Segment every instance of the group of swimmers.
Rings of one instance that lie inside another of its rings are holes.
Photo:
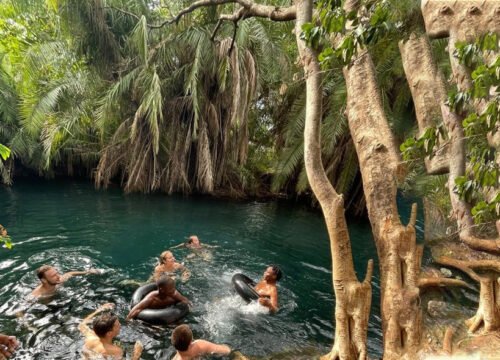
[[[83,359],[95,359],[116,360],[124,358],[122,347],[113,344],[113,340],[120,332],[121,325],[117,316],[111,313],[115,304],[109,303],[101,306],[83,320],[78,327],[85,339],[82,354]],[[178,303],[184,303],[191,307],[192,303],[176,289],[175,280],[175,272],[181,272],[181,280],[186,282],[190,275],[189,270],[182,264],[177,262],[171,251],[163,251],[159,258],[159,262],[155,267],[152,278],[156,282],[157,290],[150,292],[136,305],[128,313],[126,320],[135,319],[144,309],[162,309]],[[171,360],[189,360],[207,354],[229,355],[232,349],[226,345],[217,344],[204,340],[193,340],[193,335],[189,325],[179,325],[172,331],[171,342],[176,350],[176,356]],[[40,283],[30,294],[36,298],[48,297],[54,295],[58,287],[74,276],[101,273],[97,270],[93,269],[85,271],[73,271],[62,274],[55,268],[49,265],[43,265],[35,271]],[[260,282],[254,287],[259,296],[258,303],[275,313],[278,309],[278,295],[276,283],[281,279],[281,270],[275,264],[267,267]],[[18,344],[15,337],[0,334],[0,354],[7,358],[12,355]],[[197,235],[191,235],[186,242],[173,248],[184,246],[196,251],[209,246],[201,243]],[[131,359],[136,360],[140,358],[143,348],[141,342],[136,341]]]

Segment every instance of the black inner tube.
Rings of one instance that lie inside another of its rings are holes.
[[[178,303],[163,309],[143,309],[136,318],[154,325],[162,325],[174,323],[186,316],[189,311],[188,305],[184,303]],[[151,283],[139,287],[133,294],[130,306],[131,309],[136,305],[149,293],[157,289],[157,285],[155,283]]]
[[[254,288],[256,284],[253,280],[242,274],[238,273],[232,277],[232,283],[236,291],[245,301],[250,302],[253,300],[258,300],[260,296]]]

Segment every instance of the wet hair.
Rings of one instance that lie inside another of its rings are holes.
[[[93,325],[93,330],[95,333],[99,338],[103,338],[108,332],[112,330],[115,323],[118,318],[116,315],[109,313],[105,313],[95,318]]]
[[[191,330],[189,326],[185,324],[178,326],[173,330],[171,338],[171,342],[175,349],[179,351],[187,351],[193,339],[193,335]]]
[[[276,277],[276,281],[279,281],[281,279],[282,275],[281,269],[276,265],[274,264],[270,264],[272,265],[269,265],[272,269]]]
[[[160,254],[159,261],[160,264],[164,264],[165,262],[165,254],[167,253],[171,253],[171,251],[167,251],[169,250],[165,251]]]
[[[36,272],[37,277],[41,280],[42,279],[45,277],[45,272],[46,272],[52,268],[52,266],[48,265],[43,265],[37,269]]]
[[[175,282],[171,277],[165,276],[161,276],[156,282],[157,287],[163,286],[170,287],[175,287]]]

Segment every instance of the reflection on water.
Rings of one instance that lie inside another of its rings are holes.
[[[227,344],[252,357],[280,359],[305,359],[329,351],[334,331],[332,322],[334,305],[332,294],[329,246],[321,214],[279,203],[239,203],[205,199],[190,199],[161,196],[124,195],[119,191],[97,192],[89,184],[52,182],[37,184],[20,183],[9,189],[0,188],[3,211],[0,215],[0,223],[6,226],[16,245],[12,252],[0,251],[0,327],[3,332],[16,335],[23,344],[15,359],[79,359],[83,340],[78,331],[79,321],[102,303],[113,302],[123,325],[119,340],[130,355],[135,340],[141,340],[144,345],[143,359],[168,359],[174,354],[169,338],[173,327],[152,327],[138,321],[125,322],[131,296],[138,284],[148,279],[161,251],[180,243],[186,235],[197,234],[202,241],[219,247],[209,250],[209,256],[192,255],[189,249],[176,249],[173,254],[193,272],[188,283],[178,283],[178,290],[193,302],[194,307],[184,321],[191,326],[196,337]],[[256,304],[246,305],[231,289],[231,275],[241,272],[256,280],[260,278],[267,265],[273,263],[279,264],[284,275],[278,287],[280,311],[270,316],[265,309]],[[95,268],[104,270],[102,274],[74,277],[49,301],[33,303],[29,301],[29,294],[38,282],[33,270],[44,264],[54,265],[62,272]],[[361,278],[364,274],[367,260],[375,254],[368,227],[363,223],[350,228],[356,265]],[[380,321],[376,314],[380,290],[374,285],[374,307],[369,330],[369,352],[375,356],[380,355],[381,338]]]

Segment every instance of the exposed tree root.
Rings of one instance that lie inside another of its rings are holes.
[[[497,274],[493,275],[480,275],[472,269],[487,269],[499,272],[500,261],[483,260],[473,261],[463,261],[445,257],[441,257],[435,261],[442,265],[454,267],[465,273],[480,284],[480,293],[479,306],[476,315],[465,322],[471,333],[477,332],[483,325],[485,333],[491,332],[500,329],[500,279]]]

